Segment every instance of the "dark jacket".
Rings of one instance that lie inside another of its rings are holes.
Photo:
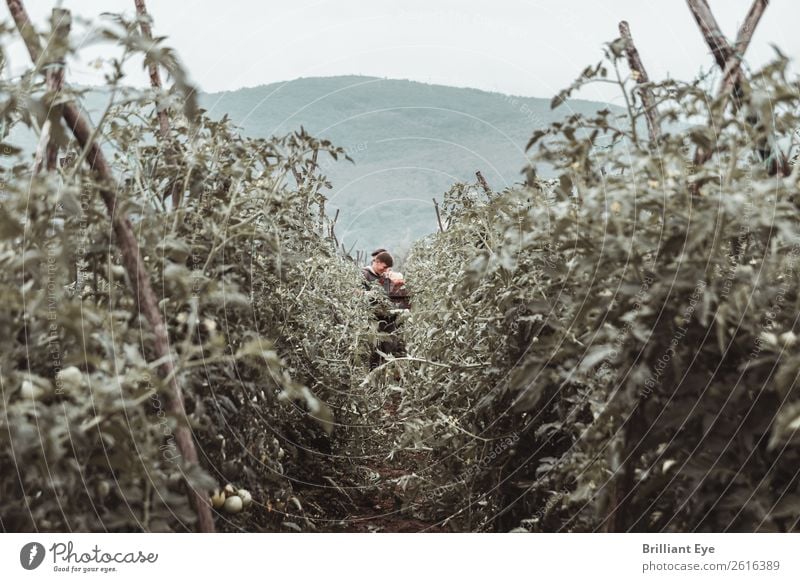
[[[404,283],[395,283],[387,277],[380,276],[372,272],[368,266],[361,270],[365,278],[364,285],[366,290],[369,290],[375,282],[383,287],[384,291],[391,301],[395,304],[397,308],[410,309],[409,297],[408,293],[404,286]]]
[[[362,270],[362,273],[365,279],[364,286],[368,290],[372,287],[372,283],[376,282],[384,288],[384,290],[388,296],[391,280],[385,277],[380,276],[376,274],[368,267],[364,267]]]

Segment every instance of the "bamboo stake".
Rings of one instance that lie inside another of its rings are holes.
[[[625,43],[625,47],[628,63],[638,86],[648,127],[649,137],[651,144],[655,144],[660,138],[660,128],[656,116],[657,110],[654,96],[651,88],[647,85],[650,81],[648,76],[632,38],[629,25],[627,21],[621,21],[619,24],[619,31]]]
[[[65,103],[63,110],[64,120],[82,147],[90,147],[86,160],[102,184],[100,194],[107,208],[115,235],[122,254],[122,261],[130,282],[139,312],[146,318],[154,333],[154,350],[162,378],[169,383],[170,390],[167,409],[179,418],[186,419],[182,390],[178,382],[169,348],[169,340],[166,328],[158,308],[158,303],[142,259],[138,244],[129,218],[119,212],[115,193],[118,188],[111,168],[96,141],[91,141],[92,127],[74,103]],[[38,61],[42,51],[40,43],[21,0],[6,0],[9,10],[34,62]],[[197,515],[199,531],[214,532],[214,527],[207,492],[195,489],[186,481],[190,501]],[[175,436],[178,448],[187,464],[195,466],[198,462],[198,456],[187,425],[178,425]]]

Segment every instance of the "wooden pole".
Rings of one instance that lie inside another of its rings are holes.
[[[720,69],[726,73],[720,86],[719,94],[721,95],[733,89],[734,106],[738,109],[741,105],[741,89],[738,85],[741,79],[741,71],[739,65],[762,15],[770,0],[754,0],[736,36],[736,45],[732,46],[724,35],[706,0],[686,0],[703,37]]]
[[[742,90],[740,85],[742,81],[740,67],[741,60],[748,47],[755,29],[768,4],[768,0],[754,0],[743,23],[739,29],[735,46],[731,46],[718,24],[706,0],[687,0],[688,5],[715,60],[720,69],[725,72],[718,94],[721,95],[730,93],[733,98],[734,108],[739,109],[741,105]]]
[[[736,43],[733,47],[725,37],[705,0],[687,0],[688,5],[718,65],[723,70],[723,78],[718,89],[717,97],[726,99],[731,97],[735,111],[740,109],[743,94],[742,85],[745,81],[741,72],[741,61],[749,45],[755,30],[770,0],[754,0],[744,20],[737,33]],[[788,176],[789,166],[782,152],[773,150],[771,146],[765,143],[759,143],[757,149],[762,158],[771,160],[768,169],[770,176],[779,172]],[[699,167],[711,158],[713,151],[697,148],[694,158],[694,164]]]
[[[162,139],[162,144],[165,149],[165,154],[170,161],[177,162],[176,156],[173,155],[166,141],[169,135],[170,127],[169,117],[166,108],[159,108],[158,103],[156,101],[157,115],[159,123],[159,128]],[[151,25],[150,27],[151,18],[148,13],[144,0],[134,0],[137,14],[142,35],[146,40],[152,43],[153,39]],[[148,63],[148,69],[151,87],[160,93],[163,87],[157,62],[151,58]],[[181,193],[180,189],[180,180],[171,180],[164,197],[171,196],[174,209],[180,204]]]
[[[637,441],[632,450],[624,459],[619,469],[620,473],[611,484],[612,488],[609,497],[609,510],[603,523],[607,532],[618,532],[625,531],[630,497],[634,483],[633,475],[636,462],[639,458],[638,451],[641,445],[641,434],[638,430],[644,417],[644,402],[640,402],[631,414],[622,430],[623,442],[626,447],[631,440]],[[634,73],[636,82],[640,85],[649,83],[649,78],[633,42],[628,22],[623,20],[618,25],[621,36],[625,43],[625,48],[629,66]],[[660,136],[660,128],[655,117],[656,108],[654,96],[650,87],[639,87],[647,121],[650,143],[656,144]]]
[[[640,57],[637,49],[633,42],[628,21],[621,21],[619,24],[619,29],[621,36],[625,43],[625,47],[628,63],[638,86],[648,127],[649,137],[651,144],[655,144],[660,138],[660,128],[656,116],[657,110],[654,96],[651,88],[648,86],[649,78]]]
[[[49,146],[51,129],[52,122],[47,118],[42,125],[40,132],[40,138],[35,153],[34,162],[31,171],[32,175],[38,175],[47,156],[47,150]]]
[[[49,171],[55,170],[58,166],[58,145],[51,140],[52,128],[53,124],[51,119],[60,120],[62,106],[55,104],[63,87],[65,57],[71,21],[69,12],[59,8],[53,8],[51,18],[51,33],[46,55],[50,61],[45,68],[46,85],[48,93],[46,101],[48,105],[47,117],[41,126],[40,137],[35,153],[32,174],[37,175],[44,166]]]
[[[641,457],[644,440],[641,435],[645,434],[647,430],[645,408],[645,400],[640,400],[630,414],[622,428],[624,448],[620,455],[624,456],[611,484],[612,488],[609,494],[609,506],[604,519],[600,526],[607,532],[626,532],[630,524],[630,502],[636,485],[635,474],[635,466]],[[627,448],[630,442],[634,443],[628,450]]]
[[[478,182],[484,191],[488,196],[492,191],[488,184],[488,183],[480,171],[476,171],[476,175]]]
[[[754,0],[754,1],[744,21],[737,34],[737,39],[727,63],[723,69],[725,71],[719,92],[722,95],[733,93],[735,98],[739,98],[738,92],[740,91],[739,87],[741,76],[741,61],[745,52],[749,46],[753,33],[767,6],[769,0]]]
[[[303,181],[302,177],[300,174],[297,170],[293,164],[291,168],[292,173],[297,185],[298,190],[302,189]]]
[[[102,185],[100,193],[109,215],[117,243],[121,251],[123,264],[129,279],[139,312],[146,318],[154,333],[154,350],[162,378],[167,381],[170,389],[167,409],[181,419],[187,420],[182,391],[178,382],[169,348],[169,340],[166,328],[158,308],[158,303],[142,259],[137,241],[129,218],[119,212],[115,193],[118,189],[112,170],[96,141],[91,141],[92,127],[74,103],[65,103],[63,109],[64,120],[81,146],[89,149],[86,160]],[[6,0],[13,19],[24,40],[31,58],[35,62],[41,57],[42,48],[21,0]],[[207,492],[195,489],[186,481],[190,501],[198,517],[198,530],[205,532],[214,532],[214,527]],[[186,463],[194,465],[198,464],[198,457],[188,426],[181,423],[176,430],[176,443]]]
[[[312,154],[312,157],[309,164],[308,162],[306,166],[305,182],[308,182],[313,174],[313,173],[317,167],[317,162],[319,150],[315,149]]]
[[[724,69],[733,51],[728,42],[711,11],[709,6],[705,0],[687,0],[687,3],[716,62],[720,69]]]
[[[56,70],[51,70],[47,72],[47,83],[48,91],[53,95],[54,99],[58,96],[63,86],[63,73],[64,75],[63,64]],[[58,145],[52,139],[48,139],[46,147],[46,166],[49,171],[55,170],[58,166]],[[51,105],[49,107],[61,108],[61,105]],[[58,119],[61,115],[55,118]]]
[[[440,232],[444,232],[444,229],[442,224],[440,212],[439,208],[438,203],[435,198],[433,198],[433,202],[434,204],[437,221],[439,229]]]
[[[144,0],[134,0],[142,36],[147,40],[152,42],[153,38],[150,23],[150,18]],[[153,60],[149,60],[148,67],[151,87],[158,90],[162,89],[162,84],[158,64]],[[165,109],[160,109],[158,113],[159,124],[162,137],[167,137],[170,127],[169,119]]]
[[[49,107],[56,110],[53,117],[57,121],[61,116],[62,106],[55,104],[63,88],[66,52],[68,47],[68,38],[71,27],[71,16],[68,10],[55,7],[52,11],[50,47],[53,57],[48,65],[46,75],[46,82],[49,95]],[[58,146],[51,138],[47,144],[46,164],[48,171],[54,171],[58,166]]]
[[[339,242],[336,236],[335,231],[335,227],[341,210],[337,208],[336,212],[330,227],[330,236],[334,241],[337,247],[339,246]]]

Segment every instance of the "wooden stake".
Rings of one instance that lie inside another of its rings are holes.
[[[303,181],[298,183],[298,189],[305,188],[309,184],[314,171],[317,166],[318,151],[316,148],[313,152],[310,162],[305,160],[303,169],[305,173],[302,175],[293,168],[296,174],[295,178]]]
[[[649,137],[651,144],[655,144],[660,138],[660,128],[656,116],[657,112],[655,100],[652,90],[647,84],[650,82],[648,76],[632,38],[628,22],[622,20],[619,24],[619,29],[621,36],[625,43],[626,54],[629,66],[639,87],[639,91],[643,105],[648,128]]]
[[[49,64],[46,75],[47,90],[50,95],[50,108],[56,109],[54,119],[59,121],[62,105],[54,105],[63,88],[66,52],[68,47],[68,38],[71,27],[71,16],[68,10],[55,7],[52,11],[51,24],[51,35],[50,42],[54,57]],[[51,139],[47,144],[47,171],[54,171],[58,166],[58,145]]]
[[[718,98],[732,98],[734,109],[738,111],[741,107],[741,100],[743,95],[742,86],[745,82],[741,72],[741,61],[750,43],[753,34],[770,0],[754,0],[743,23],[738,31],[735,46],[731,46],[722,32],[705,0],[687,0],[688,5],[718,65],[723,71],[723,77],[717,93]],[[759,143],[757,149],[763,159],[771,159],[768,174],[773,175],[779,172],[788,176],[790,169],[783,152],[774,151],[770,144]],[[697,147],[693,161],[696,166],[703,165],[714,153]]]
[[[35,153],[34,162],[31,171],[32,175],[36,175],[40,172],[47,154],[47,150],[49,146],[51,123],[50,119],[46,119],[41,128],[39,141]]]
[[[731,46],[721,30],[708,5],[706,0],[687,0],[688,5],[720,69],[726,73],[731,66],[730,77],[724,75],[720,88],[719,95],[725,94],[729,91],[733,98],[734,107],[738,110],[741,106],[742,89],[740,85],[742,80],[739,65],[733,66],[731,60],[739,63],[749,45],[753,33],[769,0],[755,0],[737,34],[736,46]]]
[[[440,232],[444,232],[444,230],[441,219],[438,203],[435,198],[433,198],[433,202],[434,204],[437,221],[439,229]]]
[[[296,166],[292,165],[291,168],[292,173],[297,185],[298,190],[300,190],[303,184],[303,180],[302,177],[295,167]]]
[[[142,35],[145,39],[152,42],[153,39],[150,24],[150,18],[148,14],[144,0],[134,0]],[[158,64],[152,59],[148,64],[148,68],[151,87],[158,90],[162,90],[162,84]],[[162,137],[167,137],[170,127],[169,119],[166,110],[162,109],[158,113],[159,124]]]
[[[738,31],[736,43],[729,58],[724,68],[725,73],[719,91],[720,95],[734,94],[734,99],[739,98],[738,92],[741,92],[739,87],[741,76],[741,61],[749,45],[756,27],[761,18],[769,0],[754,0],[744,22]]]
[[[330,236],[334,241],[337,247],[339,246],[338,240],[335,234],[335,227],[339,217],[340,209],[337,208],[335,215],[330,227]]]
[[[740,63],[743,56],[748,47],[755,29],[768,4],[769,0],[755,0],[738,32],[735,46],[731,46],[714,17],[706,0],[687,0],[688,5],[720,69],[726,73],[720,86],[719,96],[729,92],[733,95],[734,105],[737,109],[741,106],[741,99],[742,93],[740,85],[741,80]]]
[[[48,54],[43,56],[49,56],[51,62],[47,64],[45,76],[48,93],[47,99],[48,107],[47,117],[42,125],[32,168],[32,174],[37,175],[44,166],[49,171],[55,170],[58,166],[58,145],[51,140],[53,122],[50,119],[55,119],[56,123],[60,123],[61,111],[61,105],[54,105],[63,87],[64,69],[64,59],[66,51],[69,31],[71,27],[71,19],[68,11],[58,8],[54,8],[51,17],[51,35],[49,39]]]
[[[687,0],[687,3],[716,62],[720,69],[724,69],[733,51],[728,42],[711,11],[709,6],[705,0]]]
[[[635,476],[635,466],[641,457],[646,429],[645,401],[640,400],[625,422],[621,430],[623,437],[622,461],[611,483],[611,490],[609,494],[609,505],[603,522],[600,526],[607,532],[626,532],[631,524],[629,519],[630,515],[630,502],[636,485]]]
[[[91,141],[92,127],[74,103],[65,103],[63,110],[64,120],[82,147],[89,147],[87,162],[102,185],[100,194],[106,206],[117,242],[122,254],[122,261],[130,282],[139,313],[146,318],[154,334],[154,351],[162,378],[168,383],[170,390],[167,408],[180,419],[186,419],[182,390],[177,381],[177,376],[169,349],[169,340],[166,327],[161,317],[156,297],[142,259],[137,241],[129,218],[119,212],[115,193],[118,189],[112,170],[96,141]],[[32,60],[37,63],[42,51],[40,43],[21,0],[6,0],[13,19],[24,40]],[[195,489],[186,481],[190,501],[198,517],[198,529],[203,532],[214,532],[214,526],[207,492]],[[175,437],[177,446],[187,465],[197,465],[198,457],[187,423],[177,426]]]
[[[488,195],[492,193],[492,191],[484,177],[480,171],[476,171],[476,175],[478,182],[481,186],[485,193]]]
[[[168,113],[165,108],[158,108],[158,104],[156,101],[157,115],[159,122],[159,129],[162,139],[162,145],[165,149],[165,154],[170,162],[178,162],[177,157],[166,142],[168,138],[170,129],[170,125]],[[151,19],[147,11],[144,0],[134,0],[142,35],[145,39],[152,42],[153,38],[150,23]],[[162,90],[162,83],[158,66],[155,60],[150,60],[148,64],[148,69],[151,87],[159,92]],[[177,208],[180,203],[181,194],[180,187],[180,180],[171,180],[164,197],[172,197],[173,208]]]

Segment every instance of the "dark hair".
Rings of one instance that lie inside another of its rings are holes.
[[[393,258],[388,252],[384,250],[380,250],[380,252],[373,254],[373,259],[384,263],[388,267],[393,267]]]
[[[373,258],[377,256],[378,254],[382,253],[387,252],[386,249],[382,248],[381,248],[374,250],[371,254],[371,255]]]

